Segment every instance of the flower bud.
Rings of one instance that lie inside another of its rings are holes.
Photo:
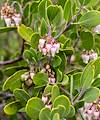
[[[44,104],[46,104],[48,100],[48,97],[46,96],[42,96],[42,100]]]
[[[30,87],[32,84],[33,83],[31,79],[29,79],[25,81],[25,84]]]
[[[50,65],[48,63],[46,66],[47,71],[49,68],[50,70]]]
[[[49,81],[49,83],[54,84],[55,84],[56,80],[55,78],[51,78],[50,76]]]

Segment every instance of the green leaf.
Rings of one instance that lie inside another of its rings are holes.
[[[62,11],[62,7],[57,5],[52,5],[48,6],[47,10],[47,14],[49,21],[55,24],[56,25],[60,25],[62,18],[62,13],[63,15]]]
[[[63,79],[61,83],[64,87],[65,86],[68,84],[69,78],[68,76],[64,74],[64,75]]]
[[[58,0],[57,3],[57,4],[62,6],[63,7],[64,7],[66,0],[61,1],[63,0]]]
[[[58,106],[59,105],[63,105],[66,109],[66,111],[68,111],[70,107],[70,103],[69,98],[64,95],[60,95],[57,97],[56,98],[53,103],[54,108]]]
[[[34,56],[34,52],[33,54],[30,50],[25,50],[23,54],[24,58],[29,61],[33,61],[34,63],[38,63],[37,62]]]
[[[51,62],[51,66],[54,67],[54,68],[59,66],[60,65],[62,61],[60,57],[56,55]]]
[[[74,51],[73,48],[69,47],[64,48],[66,49],[60,49],[60,51],[65,52],[66,56],[72,55]]]
[[[55,113],[52,120],[60,120],[60,115],[57,113]]]
[[[17,88],[21,88],[22,83],[21,82],[21,75],[25,73],[27,70],[21,70],[15,73],[6,80],[3,86],[3,90],[7,90],[10,89],[12,91]]]
[[[81,38],[82,43],[82,47],[87,50],[89,50],[93,49],[94,43],[94,39],[92,33],[88,32],[81,32],[80,36]]]
[[[92,84],[92,86],[96,87],[100,87],[100,77],[99,77],[97,78],[96,78]]]
[[[50,94],[52,90],[52,85],[47,85],[44,90],[44,94]]]
[[[56,76],[57,82],[61,82],[62,80],[62,76],[63,78],[62,72],[58,69],[57,68]]]
[[[4,112],[8,115],[12,115],[16,114],[21,107],[19,102],[17,101],[13,101],[15,102],[12,102],[8,104],[4,107]]]
[[[89,12],[88,12],[83,15],[82,16],[79,20],[79,24],[83,25],[87,27],[93,27],[100,24],[100,11],[93,10]]]
[[[18,26],[18,32],[21,37],[28,42],[32,41],[31,40],[31,37],[33,33],[33,30],[31,28],[27,27],[26,26],[22,24],[23,25]]]
[[[39,5],[38,8],[38,9],[40,16],[44,18],[44,20],[47,16],[47,12],[46,7],[52,4],[50,0],[42,0]]]
[[[48,108],[45,108],[41,109],[41,110],[39,114],[39,120],[51,120],[51,110]]]
[[[94,77],[94,68],[92,64],[93,63],[89,63],[85,68],[82,74],[81,79],[81,85],[83,89],[86,89],[90,87],[93,81]]]
[[[44,106],[44,105],[41,99],[36,97],[32,97],[34,98],[29,99],[26,105],[26,109],[25,107],[26,112],[29,117],[34,119],[35,120],[39,119],[39,113]]]
[[[80,72],[73,74],[73,81],[74,87],[73,85],[74,89],[78,89],[77,90],[81,88],[80,81],[80,80],[82,73]]]
[[[39,12],[38,11],[38,9],[39,1],[35,1],[31,2],[31,5],[30,10],[32,14],[35,13]]]
[[[16,27],[0,27],[0,33],[8,32],[13,31],[17,29]]]
[[[66,114],[65,116],[66,110],[66,108],[62,105],[58,105],[57,107],[52,109],[51,114],[51,118],[53,118],[54,114],[59,113],[61,119],[62,118],[66,116]]]
[[[26,69],[26,66],[10,66],[12,67],[8,67],[3,70],[5,71],[3,71],[6,76],[10,76],[19,70]]]
[[[30,96],[25,90],[21,89],[15,89],[13,93],[14,93],[15,97],[21,102],[21,104],[25,106],[27,102],[30,98]]]
[[[95,68],[95,75],[96,77],[99,73],[100,75],[100,57],[98,57],[94,62],[93,64]]]
[[[32,33],[31,40],[31,44],[32,48],[35,48],[33,49],[38,48],[39,41],[40,37],[38,33],[34,33],[33,35]]]
[[[39,86],[46,85],[48,82],[48,75],[46,73],[38,72],[38,73],[34,75],[33,80],[34,84]]]
[[[82,5],[86,5],[90,2],[92,1],[90,0],[79,0],[81,4]]]
[[[75,109],[71,104],[69,111],[67,115],[67,118],[72,118],[75,114]]]
[[[68,22],[69,19],[71,15],[71,0],[67,0],[64,7],[64,17],[67,22]]]
[[[41,24],[41,36],[43,36],[47,34],[48,30],[47,24],[44,18],[43,17]]]
[[[53,102],[54,101],[56,97],[60,95],[60,91],[58,86],[56,85],[55,84],[52,88],[51,95],[51,101]]]
[[[97,88],[93,87],[93,88],[88,89],[85,94],[83,98],[84,101],[87,102],[92,102],[96,100],[98,97],[99,99],[100,94],[100,90]]]

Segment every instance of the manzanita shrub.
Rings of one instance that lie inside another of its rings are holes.
[[[3,27],[0,27],[0,33],[13,33],[17,38],[22,45],[21,52],[14,56],[9,61],[7,58],[0,62],[0,79],[4,79],[1,83],[1,91],[3,98],[1,101],[3,108],[0,113],[0,119],[5,120],[5,115],[10,120],[70,120],[100,120],[100,56],[99,58],[100,52],[100,0],[36,0],[9,0],[1,4],[1,18],[3,23]],[[13,41],[13,45],[17,43]]]

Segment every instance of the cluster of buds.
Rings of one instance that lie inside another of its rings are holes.
[[[89,61],[97,59],[98,56],[99,55],[92,50],[90,51],[85,51],[85,49],[82,53],[81,58],[82,56],[83,62],[87,64]]]
[[[41,71],[48,74],[48,80],[50,84],[55,84],[56,80],[55,75],[55,73],[51,68],[49,64],[46,64],[45,66]]]
[[[42,100],[45,105],[45,107],[49,108],[50,110],[52,107],[52,103],[50,101],[48,96],[42,96]]]
[[[25,84],[28,86],[31,86],[33,82],[32,81],[34,75],[35,75],[34,71],[29,71],[31,72],[26,72],[25,74],[21,75],[21,78],[24,82],[25,80]]]
[[[8,4],[4,4],[1,9],[1,19],[4,19],[5,23],[6,23],[7,27],[12,26],[18,26],[21,22],[21,14],[16,12],[16,9],[15,9],[9,5]]]
[[[46,37],[39,39],[39,46],[38,44],[39,51],[43,53],[43,55],[51,56],[54,57],[56,53],[59,53],[60,45],[61,44],[57,43],[55,39],[51,37],[47,36]]]
[[[82,115],[84,119],[89,120],[100,120],[100,98],[98,98],[95,102],[91,103],[85,103],[83,108],[80,109]]]
[[[98,34],[100,34],[100,25],[98,25],[93,29],[93,33],[94,32]]]

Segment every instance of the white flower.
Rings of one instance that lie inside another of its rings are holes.
[[[60,45],[59,43],[56,43],[52,46],[56,47],[56,53],[59,53]]]
[[[52,47],[51,49],[51,53],[52,57],[54,57],[56,53],[56,47]]]
[[[21,76],[22,80],[25,80],[25,82],[28,78],[28,74],[24,74],[22,75]]]
[[[35,74],[34,73],[34,72],[32,72],[31,71],[30,76],[32,80]]]
[[[12,17],[17,27],[21,22],[21,17],[13,16],[15,17]]]
[[[56,80],[55,78],[51,78],[50,76],[49,81],[49,83],[54,84],[55,84]]]
[[[95,33],[100,34],[100,25],[97,25],[93,30]]]
[[[92,103],[85,103],[84,105],[85,109],[89,109],[92,105]]]
[[[99,111],[94,111],[94,115],[95,119],[98,119],[100,114]]]
[[[39,44],[41,48],[43,48],[45,44],[46,40],[44,39],[39,39]]]
[[[7,27],[11,26],[11,18],[6,18],[4,19],[7,26]]]
[[[90,56],[86,54],[82,54],[82,56],[83,62],[87,64],[89,62]]]
[[[47,53],[47,49],[45,48],[42,49],[43,55],[46,55]]]
[[[93,114],[93,110],[92,109],[88,109],[90,110],[87,110],[88,115],[92,115]]]
[[[52,46],[51,44],[46,44],[47,52],[49,53]]]
[[[44,104],[46,104],[48,100],[48,97],[46,96],[42,96],[42,100]]]
[[[90,55],[90,59],[93,60],[97,59],[98,55],[97,53],[93,53]]]

